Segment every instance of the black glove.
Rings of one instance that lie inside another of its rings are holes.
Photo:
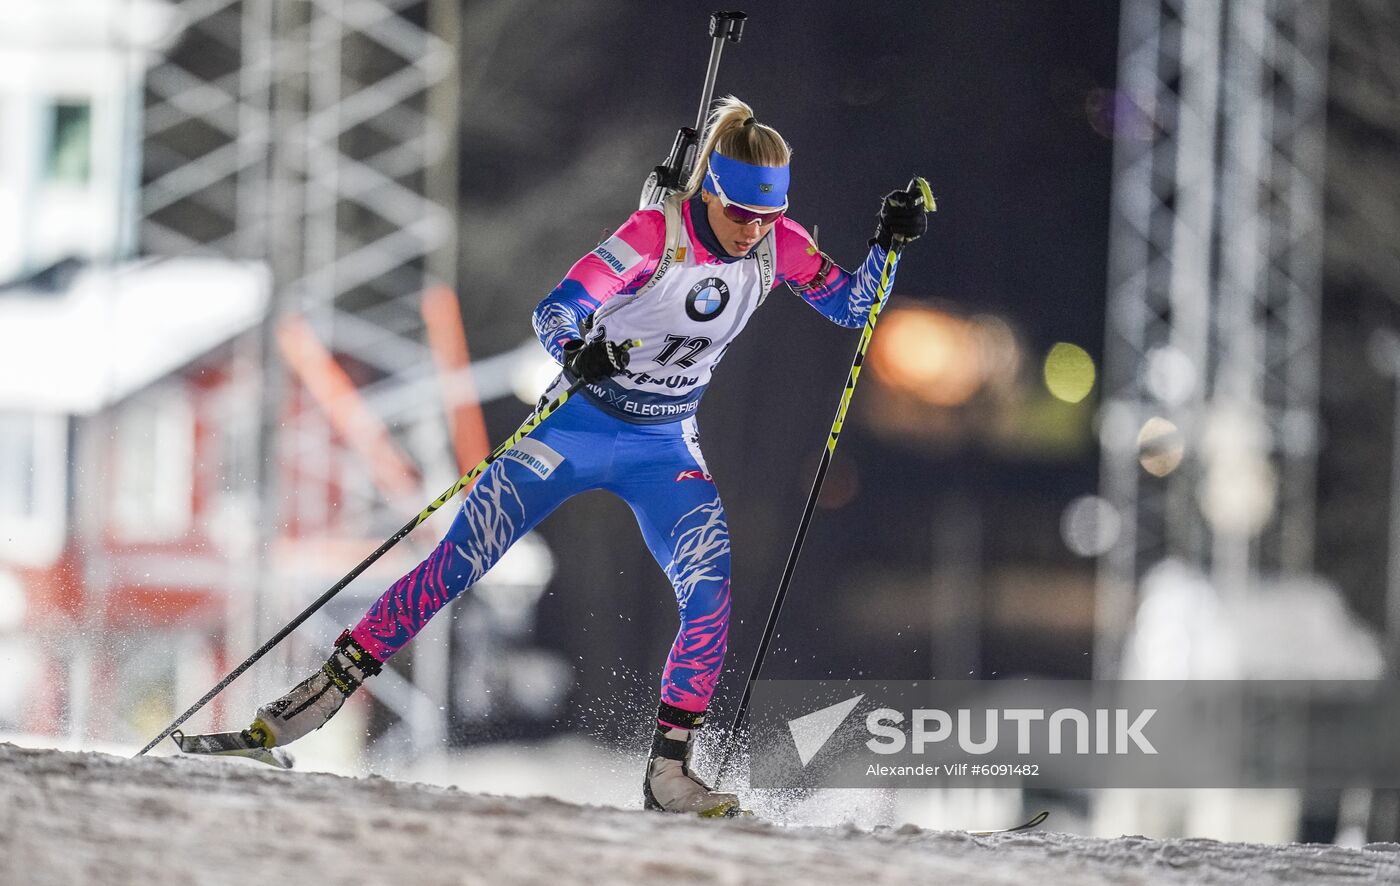
[[[565,343],[563,347],[565,368],[576,378],[589,382],[595,382],[610,377],[626,368],[629,362],[628,350],[618,343],[600,339],[589,343],[573,340]]]
[[[902,190],[893,191],[886,195],[879,214],[879,222],[875,236],[870,240],[868,245],[879,245],[886,250],[890,249],[896,236],[901,238],[902,244],[913,241],[926,232],[928,224],[926,213],[929,208],[925,206],[922,194],[916,188],[908,191]]]

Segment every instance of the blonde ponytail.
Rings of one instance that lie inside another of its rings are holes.
[[[700,190],[709,167],[709,156],[716,150],[726,157],[759,166],[779,167],[789,164],[792,149],[775,129],[755,121],[752,109],[746,103],[731,95],[719,100],[708,121],[706,138],[684,194],[687,200]]]

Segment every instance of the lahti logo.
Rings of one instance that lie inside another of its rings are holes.
[[[730,299],[730,289],[722,279],[715,277],[708,277],[695,284],[691,289],[687,297],[685,307],[687,315],[693,320],[701,322],[708,321],[718,316],[724,309]]]

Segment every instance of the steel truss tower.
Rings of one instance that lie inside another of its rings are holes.
[[[1201,570],[1223,594],[1247,594],[1263,576],[1311,569],[1315,491],[1328,8],[1315,0],[1123,0],[1122,13],[1102,428],[1101,493],[1122,516],[1122,533],[1100,562],[1096,673],[1112,677],[1134,611],[1138,580],[1152,566],[1170,557]]]
[[[1384,581],[1387,599],[1380,615],[1386,631],[1390,674],[1400,674],[1400,335],[1400,199],[1400,163],[1394,150],[1400,127],[1400,8],[1383,0],[1353,0],[1334,9],[1331,96],[1335,123],[1330,140],[1328,274],[1335,308],[1330,319],[1352,349],[1332,352],[1329,367],[1340,378],[1351,372],[1377,381],[1388,376],[1391,401],[1379,409],[1364,384],[1354,386],[1353,400],[1339,402],[1329,416],[1329,430],[1341,454],[1325,463],[1331,482],[1327,541],[1334,557],[1346,563],[1344,586],[1363,593]],[[1400,831],[1400,800],[1392,795],[1390,835]],[[1390,473],[1386,497],[1377,480]],[[1377,430],[1390,425],[1390,437]],[[1358,524],[1372,531],[1355,532]]]
[[[214,254],[267,262],[274,280],[274,310],[247,365],[264,407],[248,467],[261,539],[263,606],[252,623],[280,624],[330,583],[323,568],[288,565],[328,539],[382,538],[438,491],[424,494],[418,472],[439,478],[456,474],[420,302],[430,287],[455,287],[456,5],[452,0],[186,0],[177,6],[185,27],[180,41],[148,77],[145,98],[139,243],[150,254]],[[293,349],[344,382],[339,390],[357,401],[360,431],[381,434],[377,445],[390,464],[366,471],[365,454],[332,428],[324,399],[286,371]],[[403,695],[386,684],[385,702],[403,708]]]

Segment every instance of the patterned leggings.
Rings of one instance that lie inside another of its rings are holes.
[[[687,711],[704,711],[713,695],[725,654],[730,607],[730,543],[724,511],[717,490],[705,467],[693,418],[661,425],[636,425],[608,415],[579,395],[574,397],[489,468],[470,489],[450,530],[429,556],[382,594],[352,631],[355,640],[382,662],[406,645],[440,609],[481,578],[513,543],[571,496],[592,489],[607,489],[631,506],[648,547],[672,583],[679,608],[680,624],[662,676],[661,700]]]

